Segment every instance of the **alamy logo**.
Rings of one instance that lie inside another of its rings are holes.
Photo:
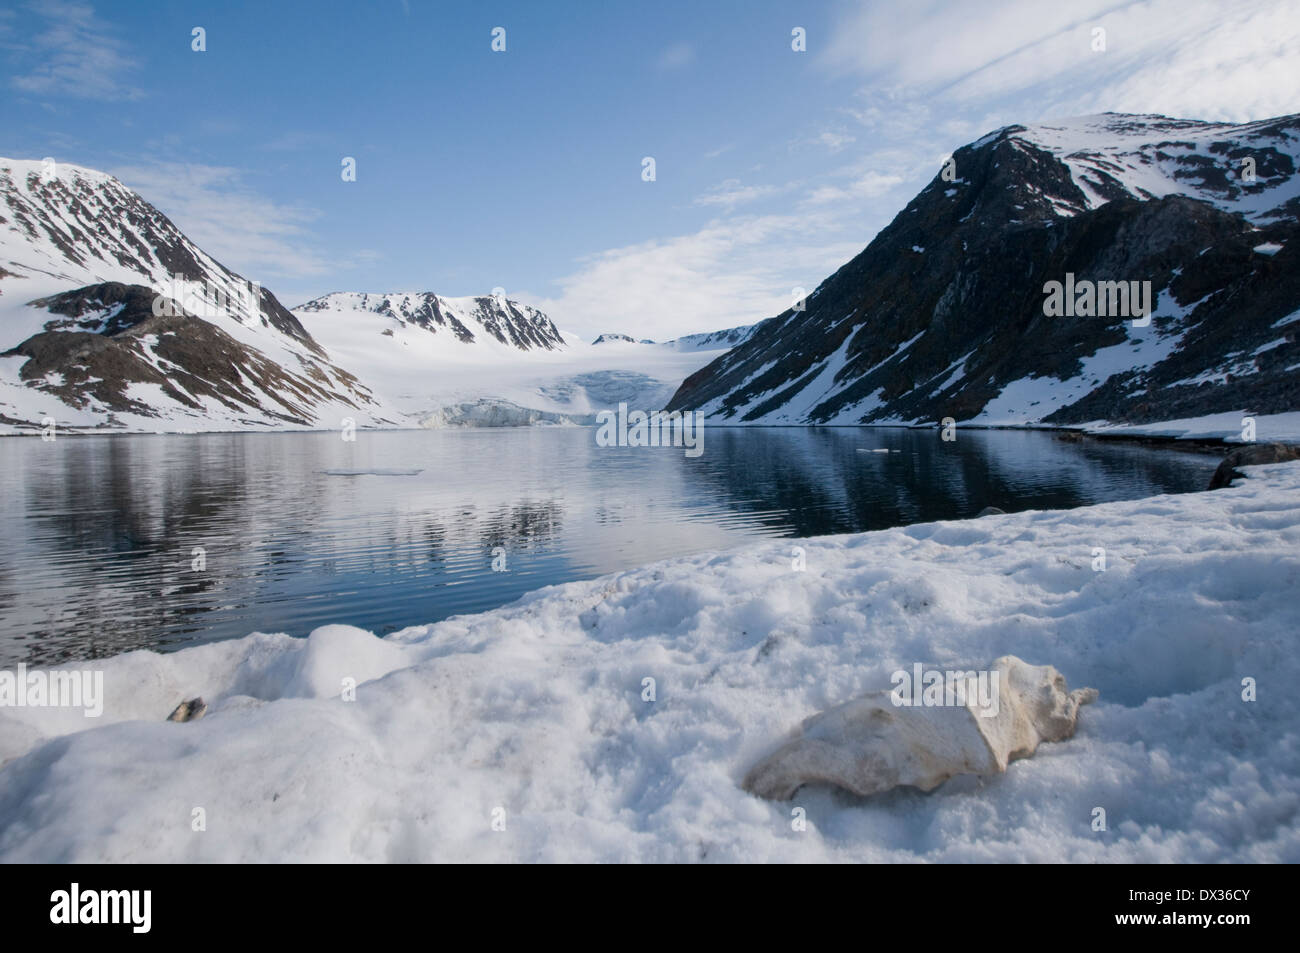
[[[87,670],[27,670],[25,663],[19,663],[16,672],[0,671],[0,707],[49,707],[84,708],[84,717],[99,717],[103,711],[103,672]]]
[[[626,403],[619,403],[618,411],[604,410],[595,414],[599,428],[596,435],[597,446],[642,447],[685,447],[685,457],[695,458],[703,454],[703,438],[704,416],[702,412],[628,411]]]
[[[891,676],[891,683],[895,686],[890,693],[893,704],[898,707],[966,707],[976,710],[981,717],[995,717],[999,712],[999,671],[955,671],[925,670],[920,663],[915,663],[912,672],[897,670]]]
[[[152,283],[153,296],[152,311],[155,316],[179,316],[183,312],[202,318],[217,318],[230,315],[241,321],[253,319],[260,314],[261,289],[259,282],[245,281],[236,282],[231,289],[210,280],[193,283],[177,272],[166,280]]]
[[[1044,316],[1121,317],[1135,318],[1133,327],[1145,327],[1150,324],[1151,304],[1151,281],[1106,281],[1076,280],[1073,272],[1065,274],[1065,281],[1047,281],[1043,287],[1044,299],[1043,310]]]
[[[69,890],[58,890],[51,894],[50,922],[54,924],[130,924],[136,934],[148,933],[151,928],[151,890],[81,890],[79,884],[74,882]]]

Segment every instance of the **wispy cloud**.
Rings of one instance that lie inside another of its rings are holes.
[[[711,330],[755,322],[790,307],[794,287],[811,288],[862,247],[856,236],[830,240],[826,235],[839,231],[830,213],[780,214],[719,219],[693,233],[607,250],[582,260],[578,271],[558,282],[561,293],[548,297],[528,296],[562,327],[587,336],[609,330],[640,329],[635,333],[661,340],[696,331]]]
[[[42,21],[42,26],[27,43],[19,46],[20,57],[35,61],[27,71],[11,77],[12,86],[25,92],[37,95],[56,95],[107,101],[140,98],[144,94],[123,78],[138,66],[123,50],[123,45],[109,24],[98,18],[90,5],[60,0],[43,0],[30,5],[29,10]]]
[[[811,205],[878,198],[905,181],[901,175],[869,171],[842,186],[830,184],[818,187],[806,196],[805,202]]]
[[[695,60],[695,49],[691,44],[684,42],[679,42],[661,52],[656,61],[656,66],[662,70],[673,70],[683,68]]]
[[[824,148],[832,153],[837,153],[856,141],[856,137],[848,133],[841,128],[825,129],[815,136],[792,140],[791,147],[801,147],[812,146]]]
[[[113,169],[113,174],[166,214],[192,240],[220,262],[248,277],[266,282],[278,278],[302,278],[322,275],[345,264],[331,262],[317,247],[307,225],[319,217],[313,209],[278,204],[244,184],[242,171],[229,167],[173,162],[161,162]]]
[[[769,185],[747,186],[741,184],[740,180],[732,178],[712,187],[694,199],[694,204],[698,206],[718,206],[729,210],[740,204],[745,204],[772,195],[778,191],[777,187]]]
[[[832,68],[860,73],[877,88],[911,89],[915,98],[935,104],[936,110],[1014,108],[1020,121],[1100,111],[1151,112],[1190,118],[1242,121],[1289,113],[1298,107],[1294,70],[1300,55],[1300,6],[1290,0],[1238,0],[1230,5],[1210,0],[1076,0],[1068,4],[1045,4],[1037,0],[965,0],[961,3],[911,0],[907,3],[875,3],[857,9],[834,29],[825,60]],[[1098,29],[1104,30],[1104,50],[1098,48]]]

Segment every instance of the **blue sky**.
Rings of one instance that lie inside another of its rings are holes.
[[[283,2],[178,3],[41,1],[0,10],[4,156],[57,159],[109,171],[138,190],[223,263],[271,288],[290,307],[330,290],[429,290],[448,295],[482,294],[496,287],[545,309],[561,327],[586,335],[615,330],[658,339],[756,321],[786,308],[796,285],[810,289],[861,249],[937,171],[946,153],[1000,125],[1109,110],[1240,121],[1300,111],[1300,4],[1280,0],[1043,3],[1035,0],[882,3],[700,2],[615,3]],[[357,181],[339,176],[344,156],[356,158]],[[206,52],[191,50],[192,28],[206,29]],[[807,52],[790,49],[794,27],[806,30]],[[491,50],[493,27],[506,29],[506,51]],[[645,156],[655,158],[656,181],[642,181]],[[1105,50],[1093,49],[1096,28],[1105,29]]]

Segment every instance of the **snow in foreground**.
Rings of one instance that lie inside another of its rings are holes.
[[[792,571],[791,541],[687,558],[535,593],[508,607],[377,638],[351,627],[326,625],[304,640],[262,634],[164,655],[138,651],[103,662],[107,708],[93,729],[78,712],[0,709],[0,762],[0,816],[0,859],[8,861],[462,860],[749,861],[1300,861],[1300,651],[1300,462],[1256,468],[1229,490],[901,528],[804,542],[807,571]],[[868,799],[804,787],[790,803],[762,801],[741,791],[739,780],[803,718],[867,691],[890,687],[890,673],[918,662],[946,668],[977,669],[1003,653],[1057,666],[1072,684],[1101,689],[1070,742],[1047,744],[994,779],[957,778],[928,795],[906,788]],[[209,701],[208,717],[184,725],[163,720],[179,700],[196,695]],[[1258,701],[1242,701],[1242,678],[1257,679]],[[349,676],[359,683],[354,702],[337,697]],[[1093,570],[1094,547],[1106,548],[1106,572]],[[190,830],[197,806],[205,811],[207,831]],[[806,811],[807,830],[791,829],[795,807]],[[657,701],[642,700],[646,677],[655,678]],[[1097,807],[1106,810],[1107,831],[1091,829]]]

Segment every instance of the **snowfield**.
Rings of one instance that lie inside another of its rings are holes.
[[[410,292],[385,295],[332,294],[299,307],[294,312],[307,330],[328,352],[372,387],[386,405],[398,408],[410,426],[523,426],[544,424],[592,424],[596,413],[623,403],[646,411],[662,409],[685,378],[725,351],[746,328],[690,336],[661,344],[611,340],[592,345],[569,333],[558,331],[561,340],[550,347],[523,349],[499,342],[484,332],[467,303],[493,299],[440,299],[447,312],[476,332],[474,341],[465,342],[439,326],[431,329],[371,310],[376,299],[401,303],[421,297]],[[538,314],[514,302],[502,302]]]
[[[320,627],[305,641],[266,633],[166,654],[135,652],[103,661],[106,711],[97,721],[70,710],[0,708],[0,861],[1068,861],[1073,862],[1300,861],[1300,600],[1300,462],[1255,468],[1228,490],[767,544],[668,561],[600,579],[544,589],[500,610],[405,630],[382,640],[347,625]],[[806,786],[789,802],[765,802],[740,790],[742,776],[806,717],[868,691],[890,688],[890,673],[914,665],[978,670],[1004,653],[1059,668],[1071,686],[1100,689],[1071,741],[1046,745],[996,778],[955,778],[928,795],[906,788],[866,799]],[[211,706],[202,721],[164,722],[175,704],[197,694]],[[792,570],[793,547],[806,550],[806,571]],[[348,678],[357,680],[355,702],[338,697]],[[1247,678],[1256,680],[1257,700],[1242,700]],[[1095,548],[1105,548],[1106,571],[1094,571]],[[196,808],[203,809],[207,830],[191,830]],[[655,701],[643,700],[645,678],[655,679]],[[806,830],[792,828],[796,807],[806,812]],[[1096,808],[1105,810],[1106,830],[1093,830]]]

